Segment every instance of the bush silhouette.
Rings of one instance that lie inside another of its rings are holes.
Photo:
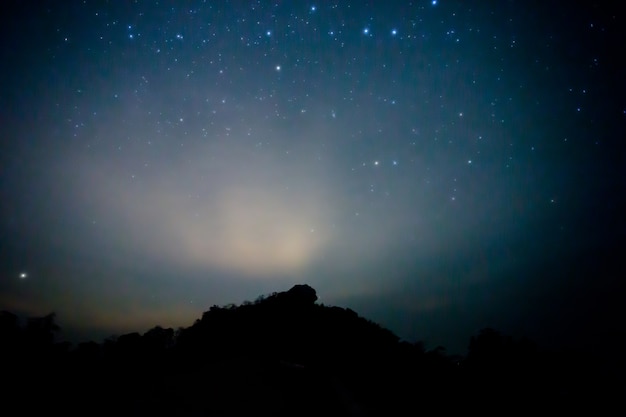
[[[60,330],[54,314],[27,319],[24,325],[10,312],[0,312],[0,351],[3,358],[22,365],[7,368],[6,380],[11,382],[4,392],[3,410],[18,408],[27,414],[45,414],[96,415],[369,415],[479,413],[483,415],[518,415],[540,410],[559,414],[586,411],[598,414],[615,414],[610,411],[623,409],[623,382],[616,373],[598,367],[594,357],[575,352],[553,352],[542,350],[526,338],[517,340],[494,329],[485,328],[470,339],[466,357],[451,357],[442,346],[427,350],[423,344],[402,341],[390,331],[348,309],[317,304],[317,293],[308,285],[298,285],[287,291],[269,294],[239,305],[213,306],[189,327],[174,329],[156,326],[142,334],[135,332],[109,338],[101,343],[91,342],[81,343],[72,349],[57,340]]]

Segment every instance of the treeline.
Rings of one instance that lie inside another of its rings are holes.
[[[470,339],[467,354],[463,357],[447,355],[444,348],[426,350],[422,344],[404,342],[391,332],[347,309],[316,304],[316,291],[307,286],[296,286],[287,292],[275,293],[238,306],[212,307],[190,327],[176,329],[156,327],[142,334],[132,333],[106,339],[103,343],[89,342],[74,346],[56,341],[55,336],[59,331],[54,315],[28,319],[24,325],[10,312],[0,312],[0,352],[3,359],[3,378],[7,383],[1,405],[6,411],[16,409],[27,414],[79,415],[265,415],[446,415],[459,412],[479,412],[484,415],[518,415],[526,413],[565,413],[586,411],[607,415],[618,415],[624,411],[624,377],[598,364],[596,358],[579,353],[547,352],[526,339],[516,340],[492,329],[485,329]]]

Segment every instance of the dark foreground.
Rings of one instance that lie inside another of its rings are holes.
[[[308,286],[296,286],[287,292],[277,293],[237,307],[213,307],[191,326],[177,330],[155,327],[144,334],[132,333],[98,343],[83,343],[75,347],[62,343],[54,343],[54,315],[31,319],[23,326],[12,313],[3,312],[0,316],[3,391],[0,414],[7,415],[197,416],[249,416],[253,415],[298,416],[452,415],[478,412],[482,415],[558,415],[589,413],[596,415],[626,415],[626,390],[620,363],[578,352],[550,352],[541,350],[528,340],[514,340],[488,328],[471,339],[466,357],[449,357],[442,348],[425,351],[422,345],[400,342],[394,334],[346,309],[316,304],[316,292]]]

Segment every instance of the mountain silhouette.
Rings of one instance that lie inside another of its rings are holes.
[[[135,332],[108,338],[103,343],[87,342],[74,347],[53,341],[60,330],[54,314],[29,319],[22,328],[16,315],[6,312],[0,313],[0,355],[10,366],[6,367],[5,380],[11,383],[4,390],[0,411],[20,410],[26,414],[168,416],[332,415],[359,416],[418,414],[423,415],[479,412],[483,415],[519,415],[539,409],[559,414],[584,411],[605,414],[624,409],[624,380],[617,374],[598,367],[596,359],[577,352],[544,352],[527,339],[516,340],[493,329],[484,329],[471,339],[467,357],[447,356],[444,347],[426,350],[423,344],[403,342],[392,332],[346,308],[318,304],[316,291],[308,285],[296,285],[287,291],[274,293],[237,305],[213,306],[189,327],[174,329],[157,326],[142,334]]]

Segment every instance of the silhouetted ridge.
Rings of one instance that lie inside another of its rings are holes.
[[[489,415],[565,414],[623,415],[625,384],[621,367],[599,367],[598,358],[578,352],[544,352],[527,339],[516,340],[493,329],[485,329],[470,340],[466,358],[447,356],[443,346],[427,351],[422,343],[399,342],[393,333],[347,309],[318,304],[316,291],[308,285],[297,285],[286,291],[259,297],[256,301],[222,307],[212,306],[191,327],[175,330],[157,326],[142,334],[136,332],[109,338],[100,344],[92,342],[82,343],[71,351],[68,344],[53,342],[59,330],[54,314],[26,320],[22,326],[17,316],[8,312],[0,312],[0,356],[8,362],[2,373],[10,388],[5,389],[0,411],[10,412],[19,408],[23,415],[37,415],[230,416],[272,415],[276,416],[363,415],[446,415],[468,414]]]
[[[297,285],[285,292],[275,293],[267,297],[260,297],[256,302],[223,308],[215,306],[208,311],[191,327],[179,332],[177,348],[188,351],[191,355],[198,350],[204,352],[210,351],[221,357],[261,357],[306,364],[326,364],[348,368],[366,356],[377,357],[397,343],[398,337],[391,332],[370,321],[358,316],[353,310],[336,307],[328,307],[316,304],[316,291],[308,285]]]
[[[301,306],[308,305],[312,304],[316,302],[318,298],[315,289],[305,284],[303,285],[296,285],[294,286],[286,292],[280,293],[277,294],[277,298],[281,300],[288,305],[295,306]]]

